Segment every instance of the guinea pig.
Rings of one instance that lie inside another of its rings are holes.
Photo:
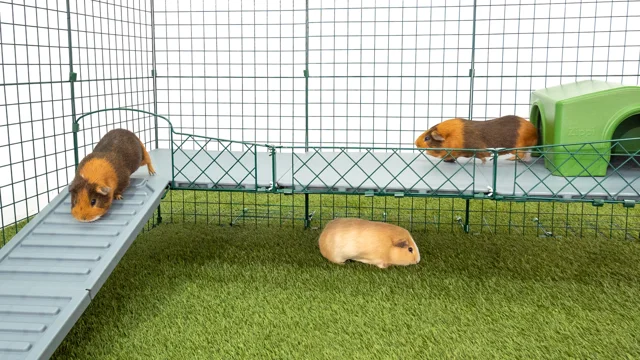
[[[114,198],[120,200],[123,192],[128,186],[130,181],[130,175],[136,171],[140,166],[146,165],[150,175],[155,174],[151,159],[143,144],[133,132],[123,129],[115,129],[108,132],[96,145],[93,152],[85,157],[79,164],[74,178],[69,187],[69,192],[71,196],[71,213],[74,218],[83,222],[92,222],[103,216],[109,209]]]
[[[515,148],[536,146],[538,142],[538,131],[532,123],[520,117],[510,115],[486,121],[475,121],[457,118],[447,120],[435,125],[420,135],[415,141],[415,145],[419,148],[477,149],[498,148]],[[459,157],[478,157],[484,164],[487,157],[491,156],[491,152],[481,151],[477,152],[469,151],[457,151],[439,150],[426,150],[427,154],[435,157],[444,158],[444,162],[453,162]],[[529,161],[531,157],[530,151],[509,151],[499,152],[500,155],[508,153],[515,154],[507,160]]]
[[[342,265],[348,260],[358,261],[376,266],[380,268],[386,268],[391,265],[400,265],[404,266],[420,263],[420,254],[418,248],[409,231],[401,227],[391,224],[354,218],[336,218],[327,223],[320,236],[318,241],[321,254],[331,262]]]

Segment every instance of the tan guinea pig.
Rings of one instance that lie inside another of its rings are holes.
[[[122,199],[122,193],[128,187],[130,180],[130,175],[136,171],[140,166],[147,165],[149,174],[155,174],[150,157],[143,144],[133,132],[123,129],[116,129],[108,132],[96,145],[93,152],[85,157],[79,164],[74,179],[69,186],[69,192],[71,196],[71,213],[74,218],[83,222],[89,222],[97,220],[105,214],[111,206],[113,199]]]
[[[410,233],[404,228],[391,224],[354,218],[338,218],[327,223],[319,238],[319,246],[321,254],[330,261],[337,264],[343,264],[348,260],[353,260],[377,266],[381,268],[386,268],[391,265],[400,265],[405,266],[419,263],[420,257],[418,248]]]
[[[538,141],[538,131],[532,123],[518,116],[506,116],[486,121],[475,121],[456,118],[447,120],[435,125],[420,135],[415,141],[415,145],[419,148],[477,149],[498,148],[515,148],[536,146]],[[473,157],[475,152],[469,151],[452,151],[449,155],[447,150],[426,150],[427,154],[440,158],[444,158],[444,162],[453,162],[459,157]],[[499,152],[500,156],[508,152],[515,155],[507,160],[517,160],[528,161],[530,157],[530,151],[513,151]],[[474,156],[486,163],[486,157],[491,157],[491,152],[476,152]]]

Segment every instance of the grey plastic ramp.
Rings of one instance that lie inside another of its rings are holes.
[[[81,223],[72,218],[70,212],[70,196],[66,188],[9,242],[0,251],[0,359],[42,359],[50,356],[102,286],[157,207],[170,179],[160,174],[153,176],[144,175],[147,167],[143,167],[132,177],[130,187],[123,193],[123,200],[115,200],[107,215],[93,223]]]
[[[273,167],[271,155],[267,152],[248,152],[179,150],[175,153],[174,160],[175,183],[176,187],[191,187],[227,189],[242,189],[269,188],[273,180]],[[160,149],[149,152],[155,167],[157,171],[162,171],[162,175],[168,178],[172,178],[171,150]],[[290,169],[291,162],[290,155],[277,154],[277,170],[276,179]]]
[[[292,187],[296,190],[306,189],[322,191],[326,190],[351,192],[376,191],[384,190],[388,192],[406,192],[425,194],[466,195],[487,191],[492,182],[492,173],[480,172],[480,167],[492,168],[489,163],[483,165],[479,160],[462,158],[456,163],[447,163],[423,153],[367,152],[312,152],[295,154],[293,158],[293,167],[278,180],[278,184],[283,187]]]
[[[63,288],[10,286],[3,284],[0,293],[0,359],[10,360],[48,358],[52,354],[73,325],[88,306],[90,301],[88,291],[81,289]]]

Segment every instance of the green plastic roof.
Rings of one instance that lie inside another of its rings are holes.
[[[625,85],[595,80],[587,80],[551,87],[544,89],[538,90],[534,92],[537,95],[547,97],[556,101],[560,101],[584,95],[616,88],[625,87]]]

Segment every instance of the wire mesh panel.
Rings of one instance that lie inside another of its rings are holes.
[[[374,208],[366,215],[411,223],[420,218],[428,231],[434,211],[444,213],[432,223],[473,231],[474,226],[497,232],[503,226],[526,229],[557,228],[556,206],[566,206],[567,219],[586,214],[582,204],[545,205],[535,211],[525,205],[525,218],[504,223],[500,211],[519,213],[514,203],[495,204],[482,200],[359,197],[381,189],[414,193],[416,183],[424,186],[424,194],[438,192],[449,179],[433,182],[427,172],[410,167],[412,159],[423,160],[423,153],[409,153],[419,133],[448,118],[459,117],[483,120],[511,114],[529,118],[531,91],[582,80],[601,80],[628,85],[640,84],[640,2],[629,0],[469,0],[437,1],[398,0],[216,1],[193,0],[43,1],[10,2],[0,0],[0,33],[2,65],[0,103],[0,223],[3,227],[37,213],[69,181],[73,171],[72,121],[82,114],[106,108],[130,107],[168,116],[179,136],[173,138],[166,123],[146,113],[115,111],[97,113],[82,119],[78,136],[82,158],[108,129],[122,126],[135,131],[149,148],[178,149],[181,154],[200,154],[200,163],[185,155],[185,168],[176,168],[190,188],[277,191],[276,179],[290,179],[291,186],[308,193],[318,184],[332,189],[338,184],[355,195],[305,195],[172,192],[168,199],[169,214],[220,220],[228,215],[229,223],[241,223],[249,219],[271,223],[276,213],[280,224],[312,218],[314,213],[351,216],[356,205]],[[526,198],[548,183],[533,166],[517,164],[509,189],[485,189],[485,182],[498,184],[493,165],[477,166],[469,159],[473,172],[459,172],[469,183],[454,186],[452,195]],[[637,208],[604,215],[597,209],[596,220],[610,215],[610,234],[634,227],[619,224],[619,218],[638,219]],[[621,200],[636,196],[638,191],[614,190],[599,182],[607,198]],[[387,154],[379,157],[403,166],[395,170],[371,155],[374,147]],[[637,114],[631,114],[620,134],[630,137]],[[429,159],[432,175],[442,172],[438,160]],[[610,165],[611,180],[621,173],[617,164]],[[361,147],[360,155],[352,155],[345,147]],[[280,167],[287,163],[273,159],[289,159],[292,171]],[[633,156],[624,169],[633,169],[637,162]],[[341,168],[331,159],[348,158]],[[623,179],[633,184],[639,180],[633,174]],[[397,183],[403,172],[411,183]],[[578,199],[592,199],[578,188]],[[628,153],[637,155],[637,145],[634,141]],[[539,220],[530,228],[529,213]],[[257,170],[262,168],[271,168],[266,177]],[[582,219],[579,228],[592,228]],[[562,183],[573,188],[573,179]],[[554,189],[551,198],[562,198]],[[278,157],[268,156],[276,148]]]
[[[291,170],[277,181],[289,191],[311,193],[332,191],[356,194],[400,192],[415,193],[415,184],[394,184],[405,173],[433,195],[455,179],[432,182],[427,172],[407,165],[391,171],[370,153],[377,147],[392,154],[381,159],[403,157],[421,132],[446,119],[460,117],[481,120],[514,114],[528,119],[530,111],[530,97],[533,90],[586,79],[599,79],[633,85],[639,84],[640,52],[637,41],[640,10],[634,1],[437,1],[363,1],[350,0],[284,3],[215,1],[208,3],[165,1],[156,7],[156,24],[159,48],[159,108],[187,131],[209,136],[284,145],[278,149],[278,165],[288,161],[286,152],[308,153],[291,155]],[[534,198],[547,179],[532,165],[500,165],[497,177],[493,170],[494,164],[477,167],[471,159],[471,180],[471,196]],[[299,221],[322,209],[324,202],[314,205],[314,194],[286,212]],[[229,217],[264,219],[269,217],[241,206]],[[562,181],[548,192],[551,198],[565,199],[557,188],[576,188],[572,179]],[[473,226],[464,215],[443,219],[462,226]],[[591,189],[579,189],[571,199],[592,199]],[[465,195],[466,186],[454,182],[453,194]],[[623,199],[622,190],[610,189],[608,199]],[[289,198],[265,195],[269,202],[287,203]],[[439,173],[441,163],[430,157],[434,173]],[[317,195],[324,199],[342,199],[344,195]],[[238,157],[246,150],[239,145],[232,149]],[[610,177],[594,181],[598,185],[614,179]],[[529,219],[517,226],[529,229]],[[360,153],[356,153],[346,147],[361,147]],[[197,152],[198,144],[184,144]],[[468,210],[488,214],[484,204],[481,210]],[[503,180],[513,176],[506,189]],[[292,40],[294,50],[283,45]],[[258,61],[264,51],[266,61]],[[444,206],[441,201],[428,206]],[[186,198],[180,195],[181,208]]]
[[[531,91],[582,80],[602,80],[638,86],[640,79],[640,3],[636,1],[616,0],[559,1],[555,0],[537,1],[511,1],[479,0],[476,7],[475,70],[473,105],[473,117],[478,120],[494,118],[503,115],[514,114],[528,119]]]
[[[317,146],[361,146],[410,147],[419,133],[447,118],[469,116],[470,73],[472,59],[473,0],[428,2],[413,0],[391,1],[333,1],[309,1],[309,144]]]
[[[52,199],[60,188],[66,185],[69,148],[65,144],[70,127],[63,126],[71,123],[70,97],[68,83],[69,54],[66,27],[66,8],[63,3],[51,1],[37,6],[0,2],[0,19],[2,70],[2,83],[0,100],[0,201],[2,207],[0,223],[4,226],[19,221],[38,212]]]
[[[70,2],[70,24],[71,52],[73,63],[72,71],[77,74],[71,86],[74,91],[74,99],[72,103],[78,116],[93,111],[109,108],[126,107],[149,111],[154,111],[153,76],[152,78],[153,57],[152,0],[138,1],[124,0],[113,2],[105,2],[81,0]],[[125,128],[135,132],[148,148],[152,146],[155,139],[154,118],[146,114],[116,111],[99,113],[81,120],[78,136],[80,159],[92,151],[93,147],[107,131],[116,128]]]
[[[301,1],[194,1],[161,0],[155,2],[156,53],[158,77],[158,111],[171,119],[175,129],[184,132],[225,139],[295,145],[303,145],[305,137],[305,85],[303,72],[305,64],[305,3]],[[161,127],[159,133],[160,147],[168,147],[169,134],[166,128]],[[242,151],[242,146],[233,146],[231,150]],[[198,146],[188,141],[184,146]]]
[[[152,109],[153,99],[153,86],[151,78],[152,52],[151,1],[98,2],[94,1],[44,1],[0,2],[0,31],[2,63],[0,105],[0,224],[4,227],[14,223],[14,228],[3,231],[3,242],[7,237],[7,231],[14,233],[21,225],[21,221],[41,210],[72,178],[74,166],[72,131],[72,121],[78,114],[106,107],[131,106]],[[139,117],[123,114],[113,113],[94,117],[83,123],[79,134],[82,156],[88,152],[109,127],[126,127],[137,132],[148,145],[152,139],[153,120],[150,116]]]

